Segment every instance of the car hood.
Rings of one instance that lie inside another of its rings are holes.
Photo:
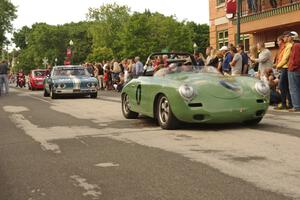
[[[178,82],[179,85],[186,84],[193,86],[199,96],[201,96],[201,94],[208,94],[212,96],[217,98],[228,99],[232,99],[237,98],[241,96],[243,92],[243,88],[239,81],[235,78],[230,76],[224,76],[220,74],[206,73],[182,73],[178,74],[172,74],[167,77],[173,80]]]
[[[70,82],[82,82],[80,83],[87,82],[95,82],[97,81],[96,78],[92,77],[80,76],[56,76],[51,78],[55,82],[65,82],[63,83]]]

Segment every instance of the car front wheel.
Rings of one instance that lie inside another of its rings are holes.
[[[161,128],[165,129],[170,130],[176,129],[179,123],[179,122],[174,115],[171,108],[169,101],[167,97],[163,95],[161,95],[158,100],[157,102],[158,102],[156,106],[157,111],[156,112],[158,122],[161,127]]]
[[[96,97],[97,99],[97,91],[96,93],[92,93],[91,92],[90,97],[95,99]]]
[[[262,119],[262,117],[260,118],[254,119],[245,121],[243,124],[246,126],[254,126],[260,123]]]
[[[122,110],[123,116],[127,119],[134,119],[138,118],[139,113],[134,112],[130,110],[129,98],[127,94],[123,94],[125,95],[122,95]]]

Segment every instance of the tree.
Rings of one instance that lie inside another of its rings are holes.
[[[16,14],[16,7],[8,0],[0,0],[0,47],[3,47],[4,42],[7,40],[5,36],[6,32],[11,32],[12,30],[12,21],[17,17]]]
[[[18,32],[15,32],[14,31],[12,40],[16,46],[17,47],[21,49],[25,49],[27,46],[28,42],[28,38],[30,34],[31,29],[27,26],[23,26]]]
[[[43,66],[42,65],[42,61],[44,57],[48,58],[49,63],[54,65],[56,57],[58,60],[57,64],[62,64],[65,59],[66,55],[66,50],[69,45],[69,41],[71,40],[75,43],[72,47],[73,54],[72,59],[72,64],[79,64],[85,62],[86,58],[91,51],[92,39],[89,35],[88,31],[89,23],[87,22],[81,22],[79,23],[74,23],[57,26],[52,26],[44,23],[40,23],[34,24],[31,28],[25,27],[18,31],[14,33],[13,41],[15,42],[16,46],[20,48],[20,53],[17,59],[18,63],[16,68],[22,68],[27,72],[31,69]]]
[[[129,56],[129,57],[140,56],[143,60],[151,53],[156,52],[160,52],[164,49],[171,51],[188,51],[192,50],[192,44],[193,46],[192,37],[192,33],[185,24],[184,22],[178,22],[173,16],[167,17],[159,13],[152,13],[146,10],[144,13],[134,13],[128,21],[122,34],[122,42],[123,49],[122,54],[124,57]]]
[[[206,24],[197,24],[193,22],[188,22],[187,25],[188,28],[193,31],[193,33],[192,40],[197,44],[198,48],[197,50],[200,52],[205,53],[205,48],[209,46],[209,26]]]
[[[92,62],[100,62],[109,60],[113,59],[113,53],[112,49],[104,47],[100,47],[93,49],[93,52],[88,56],[87,61]]]
[[[93,49],[96,49],[100,47],[104,47],[112,49],[113,53],[115,57],[120,57],[119,53],[122,49],[121,43],[119,35],[124,30],[124,26],[130,18],[129,12],[129,8],[126,6],[121,6],[115,3],[113,4],[109,4],[103,5],[99,8],[90,8],[87,15],[87,19],[94,22],[90,29],[90,32],[93,38]]]

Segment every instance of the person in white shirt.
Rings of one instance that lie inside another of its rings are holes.
[[[243,74],[242,73],[242,69],[243,65],[242,61],[242,57],[239,51],[238,53],[237,50],[235,47],[231,47],[230,49],[230,53],[231,52],[233,56],[234,54],[232,61],[230,62],[231,70],[231,75],[235,76]]]

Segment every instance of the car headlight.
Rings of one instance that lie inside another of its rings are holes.
[[[92,83],[87,83],[87,87],[89,88],[92,87]]]
[[[60,86],[61,88],[65,88],[65,84],[63,83],[61,83]]]
[[[265,96],[269,95],[270,91],[269,85],[263,81],[260,81],[256,83],[255,86],[255,90],[260,94],[263,96]]]
[[[97,83],[93,83],[93,87],[97,87],[98,84]]]
[[[57,88],[58,88],[58,84],[54,84],[54,87]]]
[[[179,87],[179,92],[181,96],[185,99],[190,101],[190,100],[194,99],[193,98],[196,94],[194,88],[186,84]]]

